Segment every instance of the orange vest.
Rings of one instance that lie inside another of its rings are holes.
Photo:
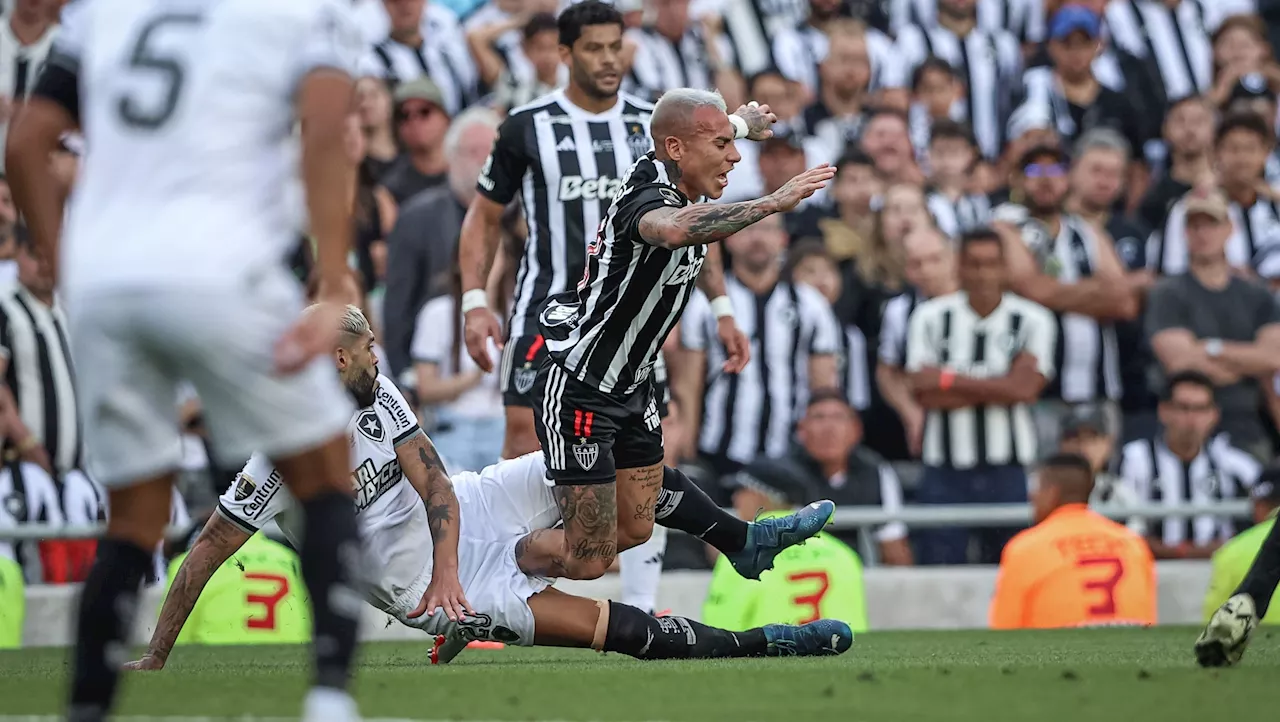
[[[1154,625],[1157,614],[1155,561],[1145,540],[1127,528],[1089,510],[1085,504],[1067,504],[1054,510],[1041,523],[1016,535],[1004,548],[990,612],[990,624],[995,629],[1068,627],[1098,625]]]

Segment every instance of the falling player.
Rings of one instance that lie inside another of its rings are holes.
[[[432,445],[417,424],[411,408],[388,379],[378,375],[372,333],[360,309],[348,307],[333,357],[344,384],[359,406],[348,423],[357,514],[375,574],[365,596],[371,604],[407,625],[456,640],[436,648],[437,659],[446,662],[473,638],[516,644],[579,647],[618,652],[645,659],[839,654],[849,648],[853,635],[845,622],[824,619],[804,626],[772,625],[735,634],[679,617],[658,618],[631,606],[567,595],[550,587],[550,580],[531,575],[517,566],[518,549],[534,530],[559,537],[564,531],[550,529],[561,519],[539,454],[531,454],[453,478],[460,529],[456,572],[474,611],[456,618],[435,612],[436,601],[426,591],[441,566],[432,557],[443,491],[452,486]],[[298,539],[301,522],[296,505],[267,458],[256,454],[224,495],[174,579],[146,654],[126,667],[141,670],[162,668],[206,581],[251,536],[273,518],[290,541]]]
[[[60,264],[90,471],[109,490],[110,518],[80,602],[68,717],[73,722],[105,720],[117,687],[116,653],[130,624],[139,588],[167,523],[171,489],[182,455],[175,400],[178,382],[189,379],[199,392],[216,450],[235,460],[259,448],[273,460],[299,502],[308,532],[300,541],[301,568],[313,602],[315,679],[304,705],[304,719],[345,722],[359,718],[346,688],[356,643],[358,599],[351,587],[361,551],[350,492],[347,446],[343,434],[351,407],[330,363],[315,356],[330,349],[343,306],[331,301],[301,319],[302,291],[282,263],[304,218],[288,192],[298,174],[294,122],[300,121],[301,168],[323,299],[342,286],[350,230],[349,193],[355,173],[345,156],[343,134],[352,98],[351,70],[361,51],[361,37],[338,0],[226,0],[202,2],[80,0],[67,6],[58,38],[28,103],[10,133],[7,159],[13,193],[47,262],[57,261],[64,201],[48,160],[64,133],[82,127],[88,147],[67,219]],[[461,603],[461,585],[444,573],[439,581],[451,608]],[[456,522],[448,519],[444,536],[456,539]]]

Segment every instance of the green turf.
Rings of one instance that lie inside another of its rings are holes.
[[[433,668],[424,664],[426,644],[386,643],[365,645],[356,690],[365,715],[424,719],[672,721],[935,720],[1034,720],[1041,722],[1228,720],[1241,713],[1270,713],[1280,704],[1280,634],[1260,629],[1242,667],[1226,670],[1196,669],[1189,648],[1197,630],[1182,628],[1078,630],[1050,632],[885,632],[860,635],[850,653],[838,658],[640,663],[621,656],[579,651],[512,649],[501,651],[468,650],[450,666]],[[120,711],[148,715],[296,715],[307,676],[307,655],[302,647],[252,648],[178,648],[164,672],[129,675]],[[65,649],[0,653],[0,714],[50,714],[60,710],[67,665]]]

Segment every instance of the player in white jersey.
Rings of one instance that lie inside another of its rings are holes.
[[[562,520],[539,451],[452,478],[461,535],[457,550],[458,573],[471,611],[455,620],[437,612],[431,586],[441,558],[433,553],[439,491],[449,485],[433,446],[416,422],[411,408],[388,378],[376,374],[376,357],[350,350],[371,347],[374,338],[366,323],[361,333],[335,351],[344,381],[361,406],[350,418],[347,428],[358,519],[375,575],[363,592],[368,602],[408,626],[455,640],[436,652],[459,651],[468,640],[479,639],[526,645],[590,647],[649,659],[837,654],[848,649],[853,637],[846,623],[823,619],[803,627],[773,625],[734,634],[679,617],[657,618],[632,606],[566,595],[550,588],[552,581],[521,570],[518,550],[534,535],[564,535],[555,525]],[[217,509],[194,544],[170,588],[146,655],[126,668],[144,670],[162,668],[207,579],[252,535],[273,518],[290,542],[297,544],[304,521],[277,471],[265,456],[254,455],[231,487],[220,497]],[[372,399],[366,394],[368,379],[378,379]],[[354,307],[350,315],[363,319]]]
[[[314,607],[316,679],[305,705],[305,719],[352,720],[359,718],[346,689],[356,639],[359,604],[349,587],[360,548],[347,474],[348,449],[342,436],[350,406],[331,364],[314,356],[330,349],[342,307],[330,301],[304,317],[302,291],[281,262],[305,221],[317,242],[321,298],[330,298],[343,278],[350,231],[349,192],[355,175],[341,142],[352,98],[352,72],[363,45],[340,0],[77,0],[66,7],[59,36],[6,148],[12,191],[47,262],[57,258],[64,200],[49,169],[49,157],[64,133],[81,128],[87,148],[70,204],[59,267],[85,430],[89,472],[109,489],[110,519],[81,600],[69,718],[86,722],[104,719],[117,687],[116,655],[134,606],[138,585],[168,519],[170,489],[182,455],[175,400],[179,380],[190,380],[200,394],[215,449],[237,461],[258,448],[273,459],[300,502],[308,528],[326,532],[306,535],[298,551]],[[297,188],[300,165],[309,220]]]

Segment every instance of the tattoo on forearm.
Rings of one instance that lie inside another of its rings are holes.
[[[147,653],[162,658],[167,657],[208,581],[227,558],[219,551],[234,544],[229,525],[219,520],[213,520],[181,565],[167,594]],[[243,572],[243,565],[236,561],[236,566]]]
[[[457,503],[443,465],[436,451],[429,441],[424,439],[418,450],[419,458],[427,469],[428,475],[428,492],[426,500],[428,526],[433,542],[438,542],[442,538],[446,528],[453,520],[451,507]]]
[[[641,235],[647,238],[662,237],[662,226],[676,225],[686,245],[711,243],[725,238],[771,214],[770,205],[764,198],[751,201],[726,204],[702,204],[686,207],[673,213],[649,213],[641,218],[639,228]]]

